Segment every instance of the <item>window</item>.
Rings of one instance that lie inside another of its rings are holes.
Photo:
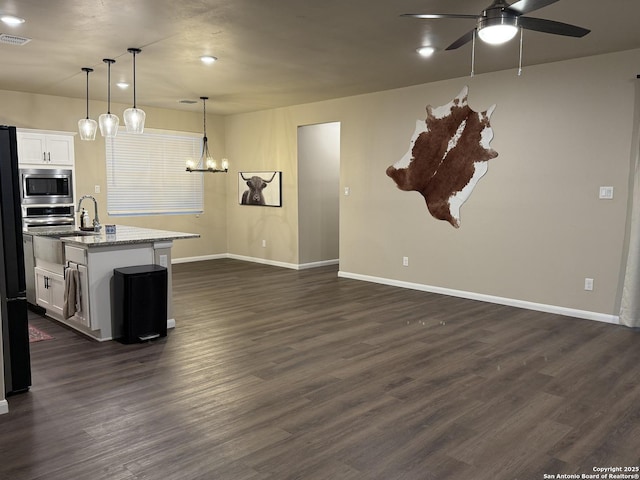
[[[107,209],[109,215],[118,216],[203,213],[203,175],[186,172],[185,165],[187,159],[198,159],[201,155],[202,137],[184,132],[169,132],[146,130],[144,134],[129,134],[121,130],[116,137],[106,138],[107,184]]]

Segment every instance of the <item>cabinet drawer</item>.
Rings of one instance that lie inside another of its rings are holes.
[[[87,264],[86,249],[76,247],[67,245],[65,248],[65,257],[66,261],[69,261],[80,264],[85,265]]]

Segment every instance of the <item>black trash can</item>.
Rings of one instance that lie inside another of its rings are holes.
[[[112,316],[114,338],[126,344],[135,343],[167,336],[167,268],[153,264],[118,268],[114,269],[114,304],[112,310]]]

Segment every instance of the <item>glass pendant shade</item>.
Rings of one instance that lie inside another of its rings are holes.
[[[119,119],[117,115],[109,113],[99,115],[99,124],[101,133],[103,137],[114,137],[117,135],[119,124]]]
[[[144,111],[138,108],[129,108],[124,111],[123,117],[127,132],[132,133],[143,133],[145,120],[146,115]]]
[[[144,111],[136,107],[136,68],[135,64],[136,54],[140,53],[142,49],[134,48],[129,48],[128,52],[132,53],[133,57],[133,86],[134,100],[133,107],[126,109],[123,115],[124,122],[128,133],[141,134],[143,133],[146,115]]]
[[[91,141],[95,140],[96,133],[97,129],[97,123],[94,119],[86,118],[78,121],[78,128],[81,141],[82,140]]]
[[[114,137],[117,135],[119,124],[119,118],[115,115],[110,113],[110,73],[111,65],[116,61],[112,59],[103,59],[103,63],[107,63],[108,67],[108,106],[107,113],[99,115],[99,125],[101,133],[103,137]]]
[[[90,141],[94,141],[97,129],[97,122],[94,120],[89,118],[89,73],[93,72],[93,68],[85,67],[81,69],[86,73],[86,118],[82,119],[78,121],[78,127],[80,138],[81,140]]]

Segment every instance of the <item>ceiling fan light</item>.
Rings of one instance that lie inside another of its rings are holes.
[[[514,38],[518,31],[518,27],[516,25],[504,24],[497,24],[495,25],[489,25],[479,29],[478,34],[481,40],[487,43],[495,45],[505,43]]]

